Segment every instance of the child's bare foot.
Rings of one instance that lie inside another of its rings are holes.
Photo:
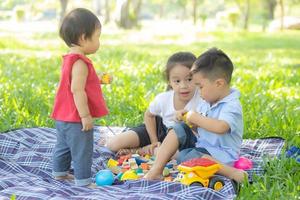
[[[151,180],[162,180],[163,176],[162,178],[162,171],[159,169],[154,168],[152,167],[144,177],[144,179]]]
[[[53,178],[56,180],[74,180],[74,176],[72,174],[68,174],[64,176],[57,176]]]
[[[233,173],[231,178],[236,181],[236,182],[241,183],[245,180],[248,180],[248,173],[246,171],[237,169],[234,173]]]

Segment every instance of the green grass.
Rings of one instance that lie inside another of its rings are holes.
[[[155,44],[150,43],[134,44],[125,42],[127,33],[112,35],[104,35],[102,39],[103,46],[97,54],[91,56],[96,68],[99,72],[104,71],[112,73],[114,77],[113,85],[102,86],[110,111],[110,115],[95,122],[100,125],[132,126],[141,123],[143,119],[143,113],[155,95],[165,90],[166,85],[161,74],[168,56],[177,51],[188,50],[198,55],[209,47],[216,46],[224,50],[232,59],[235,65],[232,85],[240,90],[242,94],[241,100],[243,107],[245,128],[244,133],[244,138],[257,138],[269,136],[279,136],[286,139],[286,145],[300,145],[300,32],[268,33],[224,33],[220,32],[210,33],[201,33],[198,37],[198,42],[186,45],[176,45],[177,36],[170,37],[175,43],[170,45],[160,43],[160,40],[169,39],[165,37],[156,37]],[[0,35],[0,132],[15,128],[40,126],[53,127],[53,122],[49,117],[53,103],[54,95],[59,78],[61,55],[67,50],[56,34],[50,33],[32,35],[28,40],[22,41],[22,38],[14,38]],[[300,165],[291,159],[281,158],[283,159],[267,161],[265,177],[256,177],[253,185],[245,185],[242,189],[239,199],[299,199],[300,187]],[[109,45],[109,41],[123,41],[113,45]],[[209,35],[213,40],[205,40]]]

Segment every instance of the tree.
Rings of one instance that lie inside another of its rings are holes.
[[[236,3],[238,7],[243,15],[243,27],[246,31],[248,28],[249,21],[250,15],[250,0],[235,0]],[[242,2],[246,1],[245,2],[245,3]]]
[[[65,15],[67,6],[68,4],[68,0],[60,0],[61,8],[60,17],[60,21],[61,23]]]
[[[195,26],[197,22],[197,0],[193,0],[193,22]]]
[[[268,16],[269,20],[273,20],[274,18],[274,12],[277,4],[277,0],[266,0],[266,2],[267,6],[266,6],[268,10]]]
[[[280,29],[283,30],[284,24],[284,4],[283,0],[279,0],[280,12],[281,10],[280,15]]]
[[[138,22],[138,20],[142,4],[142,0],[122,0],[121,2],[120,19],[119,23],[120,27],[127,29],[129,29],[135,26],[137,26]]]
[[[109,2],[111,2],[109,0],[105,0],[105,23],[108,23],[110,20],[110,6]]]

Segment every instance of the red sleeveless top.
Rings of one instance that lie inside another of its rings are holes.
[[[55,99],[53,111],[51,117],[56,120],[68,122],[81,122],[81,119],[77,110],[71,90],[71,75],[73,64],[80,58],[87,65],[88,69],[88,74],[86,82],[85,90],[87,97],[88,105],[90,113],[93,118],[98,118],[108,114],[108,110],[106,104],[102,95],[102,92],[99,80],[92,63],[88,58],[83,55],[77,54],[68,54],[63,56],[63,63],[62,65],[60,82],[57,93]]]

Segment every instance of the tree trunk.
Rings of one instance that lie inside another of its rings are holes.
[[[247,0],[246,2],[244,16],[244,23],[243,27],[246,31],[248,28],[249,19],[250,13],[250,0]]]
[[[283,30],[284,26],[284,4],[283,0],[279,0],[280,10],[281,11],[280,18],[280,29]]]
[[[141,11],[142,1],[143,0],[137,0],[136,4],[134,8],[134,15],[133,22],[133,26],[137,26],[140,12]]]
[[[273,20],[274,18],[274,12],[277,2],[276,0],[268,0],[267,5],[268,3],[268,12],[269,20]]]
[[[110,20],[110,7],[109,0],[105,0],[105,23],[108,23]]]
[[[121,27],[126,29],[130,28],[129,25],[129,6],[131,2],[131,0],[125,0],[121,8],[120,25]]]
[[[159,6],[160,10],[159,8],[159,17],[161,20],[164,14],[164,5],[162,2]]]
[[[132,27],[137,25],[140,11],[141,10],[142,0],[125,0],[122,5],[121,8],[120,27],[127,29],[132,28]],[[133,6],[133,8],[130,7]],[[132,12],[129,11],[133,10],[132,11]],[[133,4],[134,2],[134,6]]]
[[[193,22],[195,26],[197,22],[197,0],[193,0]]]
[[[68,4],[68,0],[60,0],[61,7],[60,18],[60,23],[61,23],[65,15],[67,6]]]

